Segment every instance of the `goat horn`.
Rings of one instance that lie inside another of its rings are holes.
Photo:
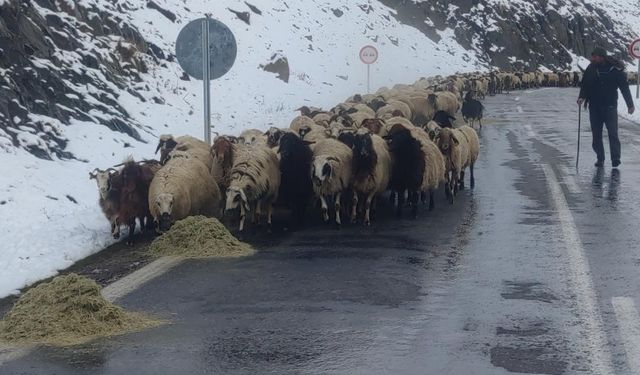
[[[163,147],[166,141],[161,139],[160,140],[158,144],[154,154],[157,154],[159,150],[160,150],[162,146]]]

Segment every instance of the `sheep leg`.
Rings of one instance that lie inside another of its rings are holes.
[[[335,203],[334,201],[335,209],[336,222],[338,229],[339,229],[341,225],[340,208],[341,210],[341,194],[343,193],[337,193],[335,197]]]
[[[323,218],[324,222],[328,222],[329,221],[328,208],[327,202],[325,196],[320,196],[322,213]]]
[[[464,180],[465,173],[464,169],[460,171],[459,178],[459,182],[460,190],[464,190],[465,189]]]
[[[356,223],[357,219],[357,213],[358,197],[358,193],[355,191],[353,191],[352,201],[351,216],[351,221],[352,223]]]
[[[269,201],[267,204],[267,220],[268,230],[270,234],[272,230],[272,221],[273,205],[273,201]]]
[[[417,219],[418,202],[420,193],[417,191],[413,191],[409,193],[409,199],[412,204],[412,209],[411,214],[413,219]]]
[[[470,188],[473,189],[474,189],[475,185],[474,170],[474,164],[471,164],[470,167]]]
[[[262,213],[262,201],[257,201],[256,204],[253,217],[253,224],[259,224]]]
[[[429,192],[430,197],[429,204],[429,211],[433,211],[435,208],[434,191],[432,188]]]
[[[241,204],[240,207],[240,217],[239,230],[241,233],[244,229],[244,224],[246,216],[246,212],[243,204]]]
[[[365,204],[365,214],[364,223],[366,226],[370,226],[371,224],[370,214],[372,202],[376,192],[372,192],[367,198]]]
[[[129,234],[127,240],[127,245],[133,245],[134,243],[135,233],[136,223],[136,219],[134,218],[128,223],[129,229]]]
[[[397,193],[398,201],[396,214],[398,218],[401,218],[402,216],[402,210],[404,206],[405,202],[405,193],[404,191],[400,191]]]
[[[117,218],[112,221],[112,235],[114,239],[119,239],[120,237],[120,224],[118,219]]]

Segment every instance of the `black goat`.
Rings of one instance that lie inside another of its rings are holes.
[[[408,192],[409,200],[412,205],[412,216],[417,218],[417,209],[425,166],[425,158],[419,141],[414,138],[409,130],[400,125],[396,125],[390,130],[389,134],[385,138],[389,146],[389,151],[393,156],[395,161],[391,176],[390,185],[391,190],[397,194],[397,216],[401,217],[404,204],[405,192]]]
[[[290,133],[285,133],[280,139],[280,145],[278,151],[280,155],[280,159],[281,182],[279,190],[279,196],[283,204],[292,210],[292,215],[293,223],[297,225],[302,224],[304,219],[307,204],[309,203],[313,195],[311,176],[310,173],[313,155],[308,142],[304,141],[294,134]]]
[[[466,95],[463,102],[461,110],[464,119],[467,123],[471,121],[471,126],[472,128],[476,120],[479,121],[480,131],[482,128],[482,121],[484,107],[480,101],[473,99],[473,95],[470,90]]]

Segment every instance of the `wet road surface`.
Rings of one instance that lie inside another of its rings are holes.
[[[418,220],[391,220],[384,205],[372,229],[349,225],[339,232],[319,225],[272,239],[260,239],[258,255],[240,260],[185,262],[117,301],[127,309],[152,313],[170,320],[171,324],[151,330],[65,348],[39,347],[23,357],[2,364],[0,374],[490,374],[519,373],[551,374],[640,373],[640,334],[640,262],[638,214],[640,207],[640,126],[622,121],[623,163],[620,171],[594,168],[586,115],[583,124],[581,166],[576,172],[577,113],[574,89],[544,89],[497,96],[486,100],[487,120],[481,136],[482,152],[476,171],[476,190],[463,192],[453,207],[446,204],[442,193],[435,212],[421,211]]]

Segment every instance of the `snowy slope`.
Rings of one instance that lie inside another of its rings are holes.
[[[327,107],[365,88],[365,69],[358,59],[358,51],[363,44],[375,44],[380,51],[380,60],[372,69],[372,87],[413,81],[419,77],[480,69],[485,67],[452,40],[453,32],[443,31],[441,40],[436,44],[414,28],[398,23],[391,15],[393,11],[375,1],[371,1],[371,9],[364,10],[354,2],[308,0],[286,3],[262,0],[252,2],[263,14],[258,16],[240,1],[156,0],[157,4],[176,15],[176,22],[171,21],[156,10],[147,8],[147,0],[131,0],[112,3],[101,0],[80,0],[81,4],[96,7],[116,16],[137,29],[146,40],[157,45],[168,55],[174,51],[174,42],[181,27],[189,21],[208,12],[228,25],[236,35],[239,47],[235,65],[229,74],[212,85],[212,116],[216,132],[236,134],[248,127],[266,128],[271,125],[287,126],[297,107],[307,104]],[[107,223],[98,208],[96,184],[88,179],[88,172],[97,167],[105,167],[120,163],[129,153],[138,158],[152,158],[157,136],[164,133],[202,135],[201,81],[181,81],[182,72],[176,62],[164,60],[159,63],[148,61],[148,73],[140,73],[142,82],[132,84],[145,101],[117,87],[110,88],[138,128],[142,142],[90,121],[71,119],[67,125],[54,118],[41,115],[30,115],[32,119],[49,123],[68,142],[66,148],[77,160],[60,160],[54,155],[51,161],[37,158],[20,147],[16,147],[0,132],[0,234],[3,255],[0,259],[0,297],[16,292],[19,288],[49,276],[111,243]],[[266,64],[276,51],[287,57],[292,74],[288,84],[257,67]],[[26,144],[42,142],[36,133],[17,124],[14,130]],[[251,12],[250,25],[245,24],[228,9]],[[68,82],[81,96],[87,96],[80,85]],[[61,55],[69,59],[75,58],[73,54],[62,50]],[[165,104],[158,104],[154,97],[161,98]],[[87,49],[99,47],[86,44]],[[91,113],[99,117],[105,113]]]

